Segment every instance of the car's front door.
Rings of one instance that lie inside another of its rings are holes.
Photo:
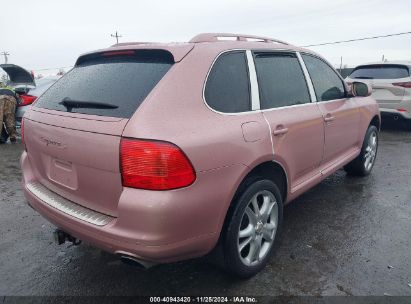
[[[298,192],[312,180],[320,175],[319,166],[322,158],[324,141],[324,128],[322,115],[316,103],[311,101],[309,90],[300,61],[295,53],[283,52],[254,52],[254,56],[259,88],[260,106],[269,124],[272,135],[274,158],[286,166],[291,193]]]
[[[333,69],[328,64],[318,57],[306,54],[301,54],[310,75],[315,92],[318,105],[322,113],[325,127],[325,146],[323,158],[321,164],[321,170],[327,171],[327,168],[331,169],[343,162],[348,158],[357,153],[360,146],[360,114],[357,102],[354,98],[348,98],[343,81]]]

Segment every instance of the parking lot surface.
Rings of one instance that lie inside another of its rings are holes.
[[[145,270],[123,264],[114,256],[87,245],[73,246],[67,244],[56,246],[51,238],[54,227],[28,206],[21,191],[19,158],[23,148],[21,144],[0,145],[0,295],[224,295],[411,295],[411,175],[411,133],[391,126],[380,133],[380,143],[376,164],[371,175],[365,178],[348,177],[342,169],[285,207],[283,231],[278,249],[265,269],[256,276],[248,280],[240,280],[228,275],[216,267],[201,259],[165,265],[161,265]]]

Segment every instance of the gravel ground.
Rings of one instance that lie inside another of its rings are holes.
[[[53,226],[27,206],[21,189],[19,159],[22,149],[22,144],[0,144],[0,295],[220,295],[352,295],[411,295],[411,190],[410,185],[411,159],[411,132],[402,131],[394,126],[381,131],[379,152],[373,172],[368,178],[352,178],[339,171],[293,202],[285,207],[284,226],[279,247],[269,264],[260,274],[248,280],[240,280],[232,277],[201,259],[159,266],[146,270],[122,264],[116,257],[85,244],[79,246],[55,245],[52,240]]]

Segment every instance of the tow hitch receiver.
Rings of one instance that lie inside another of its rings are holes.
[[[53,233],[55,243],[58,245],[64,244],[66,241],[70,242],[74,245],[78,245],[81,244],[81,240],[79,240],[67,233],[59,229],[56,229]]]

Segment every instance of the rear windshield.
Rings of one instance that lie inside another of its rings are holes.
[[[350,78],[365,79],[393,79],[404,78],[409,77],[409,71],[406,66],[398,65],[369,65],[363,66],[358,67],[351,73]]]
[[[127,55],[113,56],[101,56],[79,61],[79,64],[47,90],[36,102],[35,106],[48,109],[62,111],[95,115],[125,118],[130,118],[146,97],[171,67],[173,63],[172,55],[165,51],[154,51],[149,52],[140,50]]]

